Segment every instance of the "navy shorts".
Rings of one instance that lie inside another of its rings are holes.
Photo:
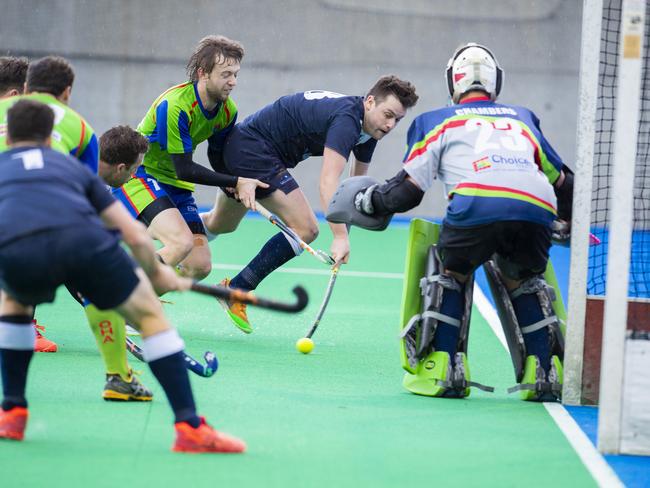
[[[288,194],[299,187],[298,183],[289,172],[286,166],[271,145],[260,136],[251,131],[235,126],[225,143],[224,152],[224,166],[227,174],[257,179],[268,184],[269,188],[265,189],[257,188],[256,193],[256,198],[261,199],[267,197],[276,190],[280,190],[284,193]],[[226,191],[226,195],[233,196]]]
[[[500,221],[472,227],[456,227],[443,222],[438,244],[439,254],[445,268],[464,275],[469,274],[496,254],[497,264],[507,277],[513,280],[522,280],[544,272],[547,264],[551,242],[551,231],[548,226],[526,221]]]
[[[139,283],[139,279],[135,273],[135,263],[120,245],[118,240],[113,233],[97,225],[84,228],[69,227],[45,231],[24,237],[0,248],[0,288],[5,290],[20,303],[34,306],[42,303],[54,301],[57,288],[62,284],[79,292],[99,309],[111,309],[125,302]]]
[[[113,195],[122,202],[132,215],[143,223],[148,226],[159,213],[169,208],[177,208],[193,234],[205,234],[205,229],[201,220],[195,200],[191,191],[160,182],[153,176],[147,173],[145,167],[140,166],[132,179],[121,187],[112,190]]]

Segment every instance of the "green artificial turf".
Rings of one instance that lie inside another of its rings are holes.
[[[312,300],[304,313],[290,315],[249,308],[254,333],[247,336],[231,325],[214,299],[196,294],[174,294],[165,309],[185,339],[188,353],[200,358],[204,350],[215,350],[221,364],[218,373],[208,380],[191,375],[199,410],[217,428],[245,439],[249,448],[245,455],[183,455],[169,452],[173,438],[172,415],[162,392],[145,365],[130,357],[133,366],[143,371],[141,379],[155,391],[153,404],[109,403],[102,401],[103,367],[80,307],[61,289],[55,304],[39,307],[37,317],[61,348],[57,354],[37,354],[31,366],[28,390],[31,416],[24,443],[0,441],[0,487],[126,486],[148,487],[387,486],[591,486],[595,483],[541,404],[524,403],[504,392],[514,381],[509,357],[478,312],[474,309],[469,354],[473,380],[498,387],[494,395],[475,390],[465,401],[414,396],[402,388],[397,329],[402,283],[397,277],[356,276],[345,271],[402,273],[407,227],[397,225],[380,234],[353,230],[351,263],[341,270],[329,307],[315,335],[315,350],[307,356],[295,351],[294,343],[309,330],[328,282],[327,268],[306,254],[285,265],[284,270],[302,268],[296,273],[276,272],[263,282],[258,293],[285,300],[296,283],[306,286]],[[246,262],[276,230],[261,219],[246,219],[237,233],[220,237],[211,244],[216,267],[207,281],[215,283],[236,273],[229,267]],[[330,234],[324,225],[316,247],[327,248]]]

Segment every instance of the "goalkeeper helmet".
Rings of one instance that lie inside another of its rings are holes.
[[[465,93],[472,90],[481,90],[487,93],[491,100],[495,100],[500,92],[503,80],[503,71],[496,59],[489,49],[484,46],[474,43],[469,43],[458,48],[448,62],[446,70],[446,76],[448,89],[454,103],[458,103],[461,96]]]

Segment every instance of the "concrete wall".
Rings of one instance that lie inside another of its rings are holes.
[[[184,65],[195,43],[206,34],[219,33],[241,41],[247,49],[238,85],[233,95],[242,118],[285,94],[310,89],[322,89],[360,95],[382,74],[394,73],[417,84],[420,102],[395,131],[379,144],[370,174],[381,179],[392,176],[400,167],[408,127],[415,114],[446,104],[447,96],[442,70],[455,47],[470,40],[487,44],[494,51],[506,73],[501,101],[529,106],[540,116],[545,134],[570,166],[574,157],[581,6],[580,0],[459,0],[452,2],[445,0],[239,0],[235,2],[190,0],[179,2],[167,0],[4,0],[0,22],[0,52],[36,57],[52,53],[64,55],[74,63],[77,74],[71,105],[83,114],[99,133],[118,123],[137,124],[156,95],[168,87],[185,80]],[[318,208],[317,181],[321,160],[314,158],[301,163],[294,173],[314,206]],[[439,191],[432,190],[415,214],[437,216],[443,212],[444,202]],[[216,191],[203,187],[196,193],[200,204],[210,205]],[[199,147],[196,159],[205,163],[205,148]]]

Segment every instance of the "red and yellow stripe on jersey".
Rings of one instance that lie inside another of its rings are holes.
[[[229,98],[224,102],[218,104],[211,112],[205,109],[198,94],[196,84],[188,82],[170,88],[161,94],[153,103],[136,129],[148,138],[150,145],[142,163],[147,169],[147,173],[153,176],[160,182],[193,191],[195,185],[178,179],[170,155],[174,154],[193,153],[198,145],[212,136],[233,126],[236,120],[237,108],[234,102]]]

